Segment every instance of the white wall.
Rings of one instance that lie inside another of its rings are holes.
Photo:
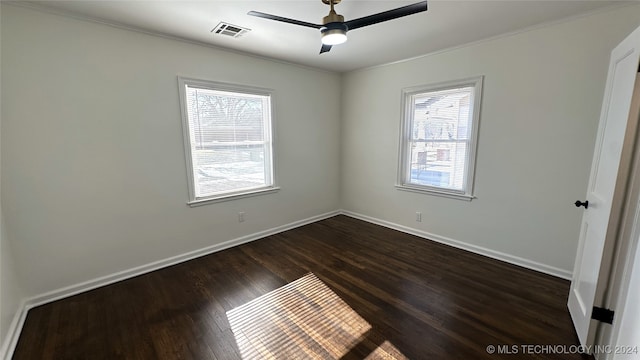
[[[14,255],[27,295],[31,296],[290,223],[338,209],[340,76],[335,74],[205,47],[3,4],[2,17],[2,112],[2,200],[8,235],[14,245]],[[188,193],[176,75],[258,86],[275,89],[276,154],[281,192],[194,208],[187,207]],[[245,211],[246,222],[239,223],[236,218],[239,211]]]
[[[343,209],[426,233],[470,247],[506,254],[510,258],[558,275],[570,276],[573,266],[582,211],[574,207],[573,202],[585,196],[604,87],[610,50],[639,24],[640,6],[635,5],[491,40],[399,63],[348,73],[343,78],[341,195]],[[470,202],[400,191],[394,188],[397,173],[401,88],[469,77],[485,75],[475,186],[476,199]],[[415,211],[422,211],[422,223],[415,222]]]
[[[9,336],[10,326],[16,314],[19,310],[20,304],[23,299],[23,294],[19,284],[15,273],[12,253],[11,248],[11,244],[6,234],[2,206],[0,205],[0,358],[3,358],[8,342],[11,338]],[[0,135],[2,127],[2,94],[0,88]],[[1,75],[1,48],[0,50],[0,79]],[[0,28],[0,40],[4,35]],[[0,191],[0,204],[2,196]],[[0,167],[0,175],[1,173],[1,165]]]

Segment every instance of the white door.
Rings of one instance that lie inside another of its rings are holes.
[[[607,81],[587,194],[588,208],[584,209],[578,249],[568,301],[568,306],[577,334],[582,345],[593,345],[597,322],[590,319],[594,304],[599,306],[608,278],[613,244],[617,235],[618,223],[625,193],[630,161],[635,135],[637,119],[628,123],[631,100],[640,57],[640,28],[638,28],[613,50],[611,55]],[[627,142],[625,145],[625,134],[627,134]]]

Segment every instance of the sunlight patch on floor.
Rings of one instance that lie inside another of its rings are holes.
[[[336,294],[313,274],[309,273],[301,278],[227,312],[227,316],[243,359],[340,359],[358,344],[371,328],[370,324],[360,316]],[[370,353],[368,359],[407,359],[392,345],[386,341]]]
[[[364,360],[377,360],[381,359],[398,360],[408,360],[408,358],[401,353],[395,346],[386,340],[384,343],[377,348],[370,354]]]

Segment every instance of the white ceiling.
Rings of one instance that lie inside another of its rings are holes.
[[[27,2],[28,3],[109,23],[172,36],[215,46],[339,72],[392,62],[417,56],[546,23],[623,4],[617,1],[575,0],[560,1],[546,0],[531,1],[519,0],[488,1],[482,0],[460,1],[447,0],[429,1],[429,11],[354,30],[348,33],[347,43],[333,47],[331,52],[320,55],[320,35],[318,30],[246,15],[248,11],[253,10],[319,24],[330,9],[321,0],[271,1],[260,0],[158,1],[135,0],[131,1],[50,1]],[[418,0],[392,0],[382,1],[344,0],[335,7],[337,12],[349,20],[418,2]],[[221,21],[252,29],[239,39],[216,35],[209,32]]]

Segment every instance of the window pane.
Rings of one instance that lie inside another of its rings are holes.
[[[465,166],[468,155],[468,147],[466,142],[420,142],[412,144],[411,151],[410,183],[418,185],[422,185],[440,187],[462,191],[464,190]]]
[[[188,92],[190,127],[193,133],[196,147],[206,147],[218,142],[264,141],[263,98],[256,96],[249,96],[242,94],[224,92],[194,88],[188,88]]]
[[[468,130],[471,126],[470,103],[473,93],[473,87],[466,87],[464,88],[432,92],[424,94],[419,94],[414,96],[413,105],[414,112],[413,116],[412,133],[413,139],[443,140],[463,139],[468,140],[470,135]]]
[[[230,192],[238,190],[266,186],[265,173],[264,146],[227,146],[222,145],[193,151],[195,179],[197,186],[196,196],[200,197],[218,193]]]
[[[195,196],[197,198],[259,188],[272,185],[271,174],[271,160],[269,96],[205,89],[186,85],[186,101],[188,116],[188,124],[191,147]]]

